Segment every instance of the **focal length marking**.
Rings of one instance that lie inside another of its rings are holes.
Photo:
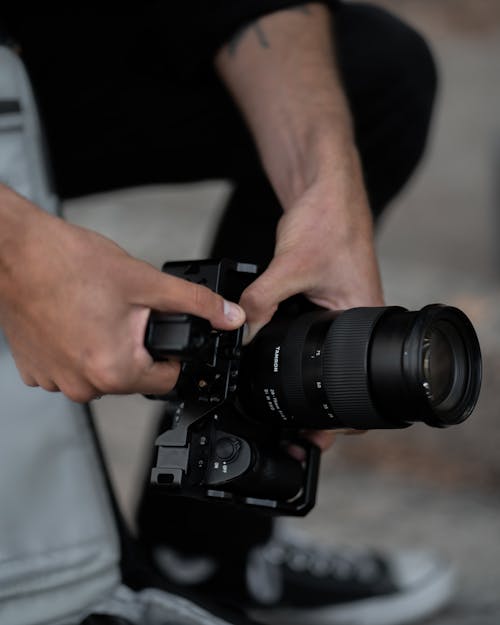
[[[325,424],[327,427],[329,422],[335,421],[336,417],[329,403],[323,383],[323,346],[325,342],[326,332],[328,331],[331,321],[327,320],[324,322],[313,324],[310,328],[305,342],[306,346],[303,353],[303,371],[307,373],[307,378],[304,376],[304,390],[312,409],[317,410],[319,414],[325,415],[329,419]]]
[[[283,421],[289,421],[289,419],[279,404],[278,397],[278,393],[276,388],[270,387],[263,388],[264,396],[269,408],[272,412],[277,411]]]

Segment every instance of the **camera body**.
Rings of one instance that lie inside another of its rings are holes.
[[[171,426],[156,439],[157,458],[151,474],[151,481],[172,494],[259,508],[273,514],[304,515],[314,506],[320,453],[316,446],[276,423],[251,418],[242,407],[239,394],[242,354],[242,328],[232,331],[214,330],[206,320],[187,314],[166,314],[153,311],[146,330],[145,344],[155,361],[175,357],[182,361],[182,368],[175,390],[167,395],[154,398],[166,401],[172,421]],[[171,262],[162,266],[165,272],[206,286],[230,300],[237,301],[246,287],[257,277],[257,265],[223,260],[217,261]],[[305,460],[300,462],[289,455],[285,449],[291,441],[305,449]]]
[[[481,380],[481,354],[475,330],[463,311],[436,303],[413,312],[401,307],[364,307],[335,311],[314,307],[302,296],[283,301],[271,322],[260,331],[248,347],[242,348],[242,328],[232,331],[214,330],[207,321],[192,315],[151,312],[144,344],[156,361],[176,357],[183,362],[176,389],[164,397],[171,417],[170,426],[156,440],[157,456],[151,480],[172,494],[259,508],[275,514],[304,515],[314,506],[319,466],[319,449],[299,435],[302,429],[399,429],[420,421],[440,429],[460,423],[470,416],[479,395]],[[257,277],[257,266],[228,260],[165,263],[162,271],[206,286],[229,300],[238,301],[245,288]],[[286,451],[291,443],[304,449],[304,462],[297,461]]]

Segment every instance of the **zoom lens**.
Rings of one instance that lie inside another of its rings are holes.
[[[451,341],[449,339],[450,329],[435,327],[430,330],[428,334],[424,339],[423,350],[423,370],[428,388],[428,395],[431,405],[435,406],[440,404],[444,398],[448,396],[453,384],[456,374],[454,347],[458,342],[457,340]]]
[[[357,308],[339,312],[319,311],[304,314],[292,320],[272,321],[256,338],[245,356],[242,398],[255,418],[273,419],[287,427],[332,429],[345,427],[365,429],[405,427],[413,422],[422,421],[432,426],[443,427],[461,422],[469,416],[477,401],[481,380],[481,358],[479,344],[474,330],[466,315],[456,308],[433,304],[418,311],[409,311],[400,307]]]

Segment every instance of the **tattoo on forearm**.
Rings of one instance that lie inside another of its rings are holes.
[[[258,40],[259,43],[262,48],[269,48],[270,46],[269,42],[262,28],[258,22],[256,22],[254,26],[254,29],[257,36]]]
[[[259,22],[257,19],[256,21],[246,24],[236,31],[228,43],[228,52],[230,56],[235,56],[240,43],[249,32],[253,32],[261,48],[270,48],[271,46],[269,40]],[[311,11],[309,6],[305,4],[286,9],[289,11],[299,12],[305,15],[311,15]]]
[[[302,13],[306,15],[310,15],[311,14],[310,7],[307,5],[298,5],[300,6],[292,7],[288,10],[293,11],[297,11]]]

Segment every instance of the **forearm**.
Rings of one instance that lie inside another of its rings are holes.
[[[335,60],[331,19],[328,9],[321,4],[311,3],[265,16],[238,33],[216,56],[216,67],[242,112],[254,138],[264,167],[284,210],[277,228],[274,256],[268,268],[244,293],[241,301],[247,313],[251,336],[270,319],[280,302],[294,294],[303,293],[315,304],[336,310],[359,306],[382,305],[383,298],[373,241],[373,225],[354,137],[352,120]]]
[[[297,8],[277,12],[264,17],[239,32],[217,55],[216,66],[242,111],[255,139],[266,171],[285,209],[316,180],[324,173],[330,175],[337,170],[357,164],[350,115],[334,58],[330,12],[324,5],[308,4]]]
[[[5,185],[0,184],[0,294],[6,295],[7,288],[13,288],[10,279],[15,264],[19,263],[20,256],[27,230],[32,227],[32,222],[40,217],[43,212],[24,199]],[[0,295],[0,307],[3,299]]]
[[[373,242],[373,225],[354,137],[351,119],[334,56],[330,13],[324,5],[314,3],[268,15],[241,32],[217,54],[216,63],[219,72],[240,107],[254,138],[264,167],[284,210],[276,231],[276,242],[273,259],[261,276],[244,291],[241,302],[246,311],[250,338],[272,317],[280,302],[297,293],[305,294],[314,304],[335,310],[364,306],[383,306],[383,296]],[[332,442],[331,433],[314,436],[314,442],[324,449]]]
[[[4,258],[6,250],[6,246],[9,245],[13,237],[19,234],[21,223],[20,217],[16,211],[15,206],[18,195],[5,185],[0,184],[0,259]]]

